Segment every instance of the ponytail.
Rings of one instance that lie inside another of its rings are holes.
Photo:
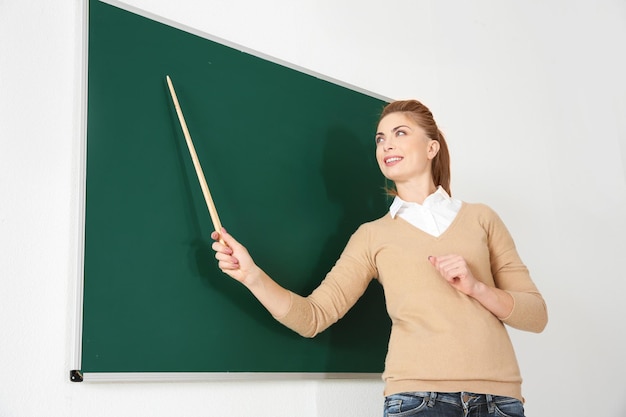
[[[451,175],[450,170],[450,157],[448,147],[443,133],[437,128],[437,139],[435,139],[440,145],[439,150],[432,162],[432,172],[433,180],[436,186],[441,186],[451,197],[450,180]]]

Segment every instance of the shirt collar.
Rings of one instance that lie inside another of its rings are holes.
[[[428,207],[432,207],[439,204],[449,202],[453,202],[451,198],[448,194],[443,188],[444,187],[439,186],[435,192],[431,194],[425,199],[423,204],[421,205],[417,203],[407,202],[403,200],[398,196],[396,195],[390,207],[390,214],[393,219],[396,216],[400,210],[400,209],[413,205]]]

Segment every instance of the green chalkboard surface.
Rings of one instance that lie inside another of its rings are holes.
[[[363,297],[342,320],[314,339],[304,339],[275,321],[243,286],[224,275],[217,267],[210,245],[211,222],[165,79],[171,77],[223,225],[248,248],[257,263],[284,286],[305,296],[320,283],[359,224],[383,216],[389,204],[382,190],[385,182],[375,163],[373,135],[383,100],[98,1],[89,1],[88,93],[84,267],[80,371],[84,373],[200,372],[221,373],[380,373],[383,367],[390,326],[380,285],[374,280]]]

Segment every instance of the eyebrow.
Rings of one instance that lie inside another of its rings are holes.
[[[402,128],[406,128],[410,130],[412,129],[409,126],[405,125],[400,125],[392,129],[392,132],[396,132],[398,130]],[[381,132],[377,132],[376,135],[383,135],[385,134]]]

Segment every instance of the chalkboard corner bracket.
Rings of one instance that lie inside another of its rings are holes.
[[[83,373],[79,370],[71,370],[70,373],[70,381],[73,382],[83,382]]]

